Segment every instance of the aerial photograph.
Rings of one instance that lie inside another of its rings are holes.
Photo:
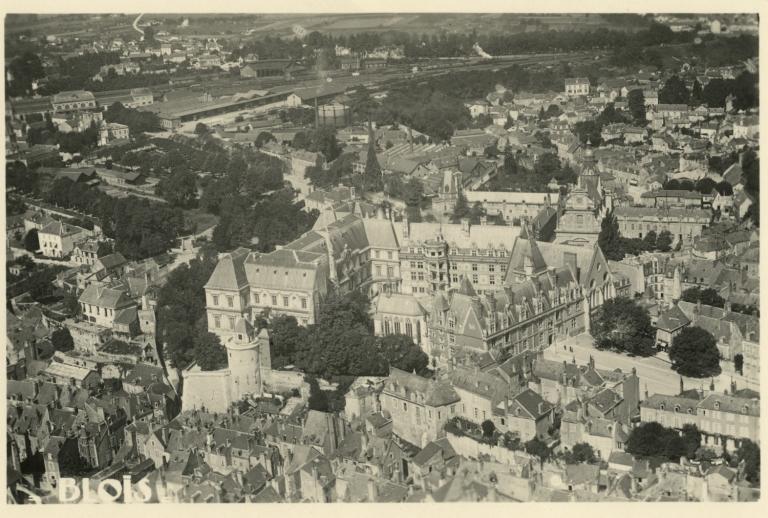
[[[4,21],[6,197],[6,504],[156,503],[755,502],[760,500],[759,23],[758,13],[380,13],[308,14],[134,12],[123,14],[7,14]]]

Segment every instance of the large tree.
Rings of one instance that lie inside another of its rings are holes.
[[[645,457],[664,457],[673,462],[678,462],[681,456],[687,455],[689,449],[690,431],[687,438],[682,437],[678,431],[668,428],[657,422],[653,421],[641,423],[631,430],[626,446],[626,451],[636,456]]]
[[[157,185],[155,190],[157,195],[161,196],[168,201],[171,205],[186,208],[194,206],[197,200],[197,176],[184,167],[178,167],[168,175],[163,177]]]
[[[299,325],[295,317],[282,315],[276,315],[271,320],[269,326],[270,330],[271,350],[273,368],[280,368],[295,362],[297,354],[305,345],[308,340],[308,332],[306,328]]]
[[[585,463],[591,464],[598,461],[593,448],[589,443],[576,443],[565,455],[566,462],[570,464]]]
[[[690,101],[692,105],[697,106],[701,104],[703,100],[703,89],[701,83],[695,78],[692,88]]]
[[[193,348],[192,352],[193,360],[204,371],[211,371],[220,369],[227,366],[227,353],[218,336],[212,333],[208,332],[206,315],[202,315],[198,320],[195,326],[195,333],[193,337]]]
[[[759,96],[757,85],[758,85],[758,79],[755,74],[744,71],[734,80],[733,89],[733,93],[735,97],[734,105],[734,109],[739,110],[747,110],[758,106]]]
[[[541,462],[543,462],[549,459],[551,455],[551,451],[544,441],[540,440],[538,437],[534,437],[534,438],[526,442],[524,445],[526,453],[533,455],[539,458]]]
[[[689,100],[690,94],[683,80],[676,75],[669,78],[659,92],[659,103],[664,104],[687,104]]]
[[[620,236],[618,222],[612,211],[606,214],[601,223],[601,230],[598,237],[598,245],[607,259],[615,261],[619,261],[623,259],[625,255]]]
[[[644,95],[642,89],[634,89],[629,92],[627,98],[628,108],[634,122],[637,124],[645,125],[647,123],[646,118],[646,111]]]
[[[51,336],[51,342],[55,350],[64,352],[72,350],[74,348],[74,344],[72,336],[67,328],[62,328],[53,332]]]
[[[6,81],[7,89],[6,94],[12,97],[29,95],[33,93],[32,84],[35,80],[45,77],[45,73],[43,67],[40,57],[36,54],[32,52],[25,52],[12,60],[7,68]]]
[[[375,186],[379,185],[381,181],[381,168],[376,154],[374,133],[372,129],[369,129],[369,140],[367,150],[366,164],[364,171],[364,178],[366,186],[366,189],[371,190],[375,189]]]
[[[755,485],[760,484],[760,449],[759,445],[747,439],[743,439],[737,451],[735,457],[737,462],[744,462],[744,473],[746,480]]]
[[[653,347],[655,334],[648,311],[633,300],[623,297],[618,297],[605,302],[598,309],[591,323],[592,334],[595,339],[595,344],[598,348],[626,352],[631,354],[645,356],[653,354]]]
[[[429,362],[429,358],[418,345],[414,344],[413,340],[408,336],[400,334],[386,336],[380,339],[379,344],[379,350],[390,366],[409,372],[414,372],[418,374],[426,374]]]
[[[206,302],[204,286],[210,277],[216,264],[214,258],[194,259],[188,264],[183,264],[170,273],[166,284],[160,289],[157,306],[157,314],[158,340],[165,345],[165,359],[178,369],[184,368],[210,351],[213,340],[208,336],[199,336],[207,334],[206,326],[201,321],[206,315]],[[202,346],[199,351],[194,351],[198,345]]]
[[[34,229],[30,229],[24,237],[24,247],[26,251],[33,252],[39,251],[40,247],[37,229],[32,228]]]
[[[656,248],[661,252],[669,252],[671,249],[671,245],[673,240],[670,230],[662,230],[658,236],[656,240]]]
[[[686,458],[693,459],[701,445],[702,435],[695,424],[688,423],[688,424],[683,425],[681,432],[681,436],[686,446]]]
[[[718,78],[714,78],[707,83],[702,92],[702,100],[709,108],[718,107],[725,107],[726,99],[730,93],[730,87],[728,82],[724,79]]]
[[[696,326],[683,329],[673,340],[669,352],[669,356],[672,363],[672,369],[685,376],[700,378],[713,376],[720,373],[719,354],[714,337],[708,331]]]
[[[703,288],[696,286],[694,286],[683,291],[681,295],[681,300],[688,302],[696,303],[701,302],[702,304],[716,307],[723,308],[725,304],[725,299],[713,288]]]

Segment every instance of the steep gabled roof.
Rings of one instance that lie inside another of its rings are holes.
[[[211,276],[205,286],[206,289],[238,290],[248,284],[245,271],[243,264],[250,251],[245,248],[239,248],[231,253],[224,255],[218,262]]]
[[[95,285],[91,285],[85,289],[79,298],[79,302],[96,306],[117,309],[123,308],[135,304],[123,291],[99,286]]]
[[[535,240],[522,233],[515,241],[511,254],[509,270],[517,272],[524,272],[526,266],[532,266],[534,273],[538,273],[547,269],[547,264]]]

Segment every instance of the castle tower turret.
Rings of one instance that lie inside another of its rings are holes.
[[[232,398],[237,401],[247,394],[260,393],[261,380],[259,350],[259,341],[255,340],[253,328],[245,319],[239,318],[236,323],[234,335],[224,343],[227,350],[227,357],[230,374],[230,383]]]

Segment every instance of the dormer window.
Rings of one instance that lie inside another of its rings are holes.
[[[717,410],[719,410],[720,406],[720,402],[718,401],[717,400],[714,404],[714,408]]]
[[[749,410],[749,407],[746,405],[744,405],[742,409],[743,413],[747,414]]]
[[[674,409],[675,413],[678,413],[680,411],[680,407],[679,405],[675,405]]]
[[[660,404],[659,406],[659,410],[663,410],[662,411],[665,409],[665,405],[664,404]]]

